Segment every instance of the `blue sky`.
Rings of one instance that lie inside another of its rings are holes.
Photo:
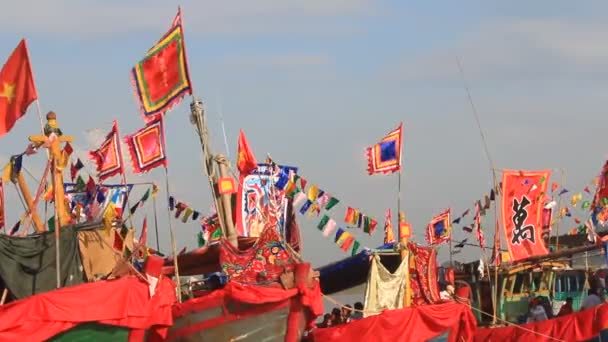
[[[450,206],[457,215],[474,204],[491,186],[489,167],[455,59],[460,59],[497,168],[546,169],[564,170],[566,188],[580,191],[599,170],[606,156],[604,128],[606,121],[608,48],[605,43],[608,26],[601,16],[608,5],[598,1],[585,2],[585,6],[566,1],[506,2],[471,1],[418,3],[390,1],[343,0],[323,1],[226,1],[182,1],[189,64],[196,94],[205,101],[215,151],[225,152],[219,116],[222,111],[229,143],[229,155],[234,159],[238,130],[243,128],[259,160],[269,153],[280,163],[298,166],[303,177],[339,198],[344,204],[359,208],[382,222],[386,208],[396,208],[396,176],[367,176],[364,150],[403,120],[405,127],[404,166],[402,202],[418,242],[424,242],[424,228],[432,216]],[[0,14],[0,56],[7,56],[22,37],[27,37],[43,111],[56,110],[63,131],[76,136],[79,155],[93,146],[117,118],[123,135],[142,127],[128,76],[129,69],[166,30],[179,4],[171,1],[60,1],[48,2],[19,1],[4,5]],[[211,206],[207,182],[203,175],[198,139],[188,119],[188,99],[166,116],[172,195],[206,212]],[[316,266],[347,256],[315,229],[317,221],[301,217],[305,254]],[[26,135],[39,132],[37,116],[34,105],[2,143],[3,160],[26,147]],[[178,244],[195,248],[198,225],[175,222]],[[382,242],[382,227],[371,238],[354,231],[364,246],[374,247]],[[13,190],[9,188],[9,227],[17,220],[18,203]],[[143,177],[128,175],[130,181],[153,180],[162,185],[164,174],[160,168]],[[162,246],[169,247],[166,213],[160,212]],[[467,261],[479,258],[479,250],[471,246],[456,256]],[[29,159],[25,165],[40,175],[42,156]],[[339,220],[344,216],[345,206],[338,206],[332,215]],[[570,229],[575,223],[569,218],[559,229]],[[456,226],[456,239],[469,236]],[[443,247],[439,256],[444,261],[448,255]]]

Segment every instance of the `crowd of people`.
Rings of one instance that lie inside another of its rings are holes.
[[[529,304],[529,311],[526,318],[526,323],[541,321],[553,318],[554,316],[551,306],[547,298],[539,296],[531,300]],[[586,310],[599,305],[605,301],[599,295],[597,290],[593,288],[588,290],[588,294],[583,301],[580,308],[580,311]],[[557,317],[568,315],[574,313],[573,304],[573,298],[568,297],[565,302],[561,307],[557,315]]]
[[[317,323],[317,328],[326,328],[336,326],[342,324],[348,323],[354,320],[363,319],[363,311],[364,305],[360,302],[355,302],[354,307],[350,305],[346,305],[341,309],[336,307],[332,309],[331,313],[327,313],[323,316],[323,320],[319,323]]]

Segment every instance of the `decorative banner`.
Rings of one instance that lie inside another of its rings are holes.
[[[148,52],[142,61],[138,62],[131,72],[131,77],[137,99],[143,116],[146,121],[153,119],[155,115],[164,113],[180,102],[185,94],[192,94],[191,82],[189,76],[181,18],[181,14],[179,10],[171,28]]]
[[[106,139],[98,149],[93,151],[89,151],[89,156],[96,164],[96,168],[100,182],[114,175],[124,172],[123,168],[122,153],[121,155],[118,129],[118,125],[115,119],[111,131],[106,137]]]
[[[450,240],[452,235],[451,218],[450,219],[451,211],[449,207],[448,209],[433,218],[427,227],[427,233],[426,237],[428,245],[436,245],[441,244]]]
[[[546,191],[546,181],[538,184],[541,177],[548,181],[551,171],[524,171],[503,170],[502,191],[502,211],[503,227],[511,260],[515,261],[537,255],[543,255],[549,253],[542,239],[542,224],[543,196],[538,196]],[[531,184],[538,186],[533,191]]]
[[[156,167],[161,166],[167,166],[167,160],[164,135],[164,128],[162,116],[158,116],[155,120],[149,121],[145,127],[130,135],[123,138],[128,148],[131,157],[134,173],[142,173],[147,172]]]
[[[381,173],[393,173],[401,170],[402,135],[403,129],[403,124],[401,123],[398,127],[385,136],[379,143],[367,148],[366,152],[368,161],[368,166],[367,170],[369,175]]]
[[[268,164],[258,164],[258,167],[246,176],[241,178],[237,194],[236,213],[236,223],[238,236],[258,237],[264,227],[262,223],[270,217],[271,211],[281,213],[277,218],[277,228],[283,229],[286,219],[286,214],[287,200],[285,197],[285,192],[275,188],[273,185],[278,179],[282,169],[289,174],[290,172],[297,173],[297,167],[279,165],[277,169]]]

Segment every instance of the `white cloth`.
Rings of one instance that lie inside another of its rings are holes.
[[[531,310],[527,321],[528,323],[532,322],[536,322],[546,320],[548,319],[546,312],[543,306],[541,305],[535,305]]]
[[[381,312],[386,309],[395,309],[402,308],[404,303],[406,275],[407,274],[408,258],[405,258],[393,275],[381,264],[379,255],[374,255],[371,262],[370,272],[369,272],[364,306],[366,310],[372,313],[364,313],[364,318]]]
[[[596,294],[591,294],[586,297],[583,302],[581,306],[581,310],[583,310],[588,309],[601,304],[602,302],[599,296],[595,295]]]
[[[440,298],[443,300],[452,300],[453,298],[448,291],[441,291],[440,294]]]

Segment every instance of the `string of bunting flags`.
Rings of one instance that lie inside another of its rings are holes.
[[[592,179],[590,185],[586,185],[583,190],[572,194],[570,198],[558,208],[558,199],[571,192],[566,188],[555,182],[551,183],[549,194],[541,193],[539,195],[542,199],[544,204],[543,209],[542,234],[546,239],[551,233],[552,228],[567,217],[572,218],[576,226],[566,231],[568,235],[587,234],[594,235],[594,226],[608,224],[608,194],[600,194],[601,191],[594,195],[593,188],[600,186],[600,184],[608,174],[608,170],[599,176]],[[474,202],[474,207],[479,208],[479,215],[483,217],[490,208],[492,202],[496,201],[496,195],[500,193],[502,183],[499,183],[496,188],[492,189],[480,199]],[[451,221],[453,225],[459,224],[472,210],[467,208],[462,214]],[[476,219],[474,218],[473,223],[461,226],[464,232],[472,233],[476,226],[482,227],[476,224]],[[541,177],[535,184],[523,184],[529,187],[529,191],[534,191],[546,180]],[[573,212],[575,208],[583,212],[587,218],[583,219],[573,216]],[[552,213],[557,210],[556,218],[554,220]],[[593,202],[598,202],[595,206]]]
[[[286,197],[293,199],[293,204],[294,208],[299,207],[299,213],[309,217],[320,216],[322,211],[329,212],[341,201],[326,191],[313,184],[307,187],[308,181],[303,177],[293,173],[281,172],[275,186],[280,190],[284,190]],[[344,251],[351,251],[351,255],[355,255],[361,246],[361,243],[346,228],[338,226],[338,222],[328,214],[324,213],[317,225],[317,229],[322,232],[324,237],[329,237],[333,235],[334,242]],[[349,226],[361,228],[367,233],[371,235],[374,231],[377,225],[377,221],[359,210],[352,207],[347,207],[344,222]]]

